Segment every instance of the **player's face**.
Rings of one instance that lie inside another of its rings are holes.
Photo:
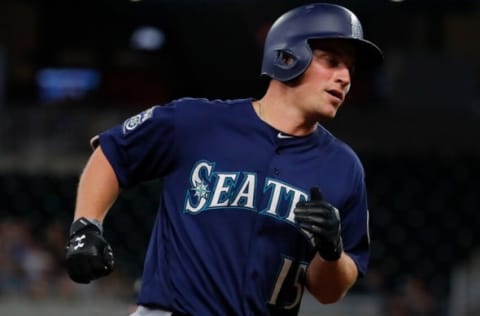
[[[354,58],[355,54],[353,46],[345,41],[337,40],[318,40],[311,43],[313,58],[311,63],[304,74],[299,80],[295,90],[295,98],[300,101],[299,103],[305,113],[319,121],[321,120],[334,118],[339,108],[344,101],[351,85],[351,73],[354,66]]]

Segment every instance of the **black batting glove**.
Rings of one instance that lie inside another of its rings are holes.
[[[66,247],[66,266],[68,274],[73,281],[86,284],[91,281],[110,274],[113,270],[114,262],[113,253],[111,248],[102,235],[102,227],[100,223],[82,217],[73,222],[70,228],[70,235],[68,243]]]
[[[343,245],[341,235],[341,228],[339,211],[334,206],[323,200],[322,195],[318,188],[314,187],[311,190],[310,200],[297,203],[294,213],[296,222],[300,225],[301,228],[313,235],[315,246],[320,256],[327,261],[335,261],[339,259],[343,251]]]

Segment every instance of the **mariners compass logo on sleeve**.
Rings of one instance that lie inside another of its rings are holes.
[[[157,106],[154,106],[142,112],[127,119],[123,124],[122,128],[123,134],[126,134],[131,131],[135,129],[153,116],[153,112],[156,107]]]

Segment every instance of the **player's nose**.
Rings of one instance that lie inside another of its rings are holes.
[[[335,82],[339,83],[342,88],[343,89],[344,89],[350,85],[351,81],[351,77],[350,70],[348,66],[344,64],[342,64],[337,68],[335,76]]]

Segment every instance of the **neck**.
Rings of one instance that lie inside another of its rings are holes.
[[[312,122],[305,118],[299,109],[294,106],[289,105],[283,102],[273,102],[265,97],[252,103],[258,117],[267,124],[284,133],[296,136],[304,136],[313,132],[317,127],[317,121]]]

